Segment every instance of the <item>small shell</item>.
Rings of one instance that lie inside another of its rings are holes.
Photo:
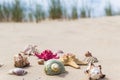
[[[86,62],[90,63],[94,63],[98,62],[98,59],[95,57],[87,57],[83,60]]]
[[[59,53],[58,54],[60,53],[61,54],[65,53],[61,50],[59,50],[55,53]]]
[[[11,69],[8,73],[12,75],[14,74],[15,75],[20,75],[18,76],[23,75],[27,74],[27,71],[23,70],[25,69],[19,68],[14,68],[16,69]]]
[[[38,62],[39,66],[40,65],[44,64],[44,60],[43,59],[39,59]]]

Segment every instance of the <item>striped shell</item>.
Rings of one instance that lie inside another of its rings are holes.
[[[47,75],[55,75],[60,74],[65,72],[65,69],[63,63],[60,62],[60,61],[53,59],[49,60],[45,63],[45,71]]]
[[[92,57],[87,57],[83,60],[86,62],[90,63],[94,63],[98,62],[98,59],[95,57],[94,57],[90,56]]]
[[[19,75],[24,75],[28,72],[21,68],[14,68],[16,69],[11,69],[8,73],[12,75],[18,75],[21,76]]]

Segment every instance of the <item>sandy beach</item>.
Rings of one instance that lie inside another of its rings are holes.
[[[66,53],[73,53],[81,60],[85,59],[84,58],[84,54],[86,51],[90,51],[94,56],[98,58],[99,62],[96,64],[101,64],[103,68],[102,67],[103,73],[107,74],[106,75],[106,79],[103,80],[119,80],[120,78],[120,53],[119,55],[120,49],[120,16],[115,16],[113,17],[106,17],[90,19],[83,19],[67,21],[63,20],[45,21],[43,21],[37,24],[38,23],[0,23],[0,63],[1,63],[5,64],[0,68],[0,80],[86,80],[86,76],[84,73],[85,68],[86,70],[86,66],[81,66],[81,68],[77,69],[67,66],[65,68],[67,72],[67,73],[59,75],[53,76],[49,76],[45,74],[44,69],[44,65],[38,65],[37,61],[39,60],[37,58],[33,56],[29,57],[29,62],[30,60],[31,67],[25,68],[25,70],[29,72],[28,73],[27,75],[21,76],[9,75],[8,72],[9,70],[14,68],[13,60],[13,56],[23,50],[26,45],[30,44],[34,44],[38,45],[38,49],[41,51],[46,50],[44,49],[49,49],[53,51],[62,50]]]

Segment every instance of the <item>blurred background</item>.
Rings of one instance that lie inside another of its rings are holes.
[[[108,16],[120,15],[120,6],[119,4],[120,0],[0,0],[0,22],[40,22],[41,20],[50,19],[64,19],[69,20],[73,19],[86,18],[95,18],[99,17]]]

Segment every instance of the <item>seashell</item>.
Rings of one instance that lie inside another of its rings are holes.
[[[97,58],[95,57],[87,57],[83,60],[89,63],[94,63],[98,62]]]
[[[59,50],[55,53],[59,54],[63,54],[64,52],[61,50]]]
[[[62,63],[59,61],[54,59],[50,59],[52,60],[47,60],[49,61],[45,62],[45,73],[48,75],[57,75],[65,72],[65,69],[63,63]]]
[[[28,47],[27,45],[23,51],[21,51],[21,52],[26,55],[30,55],[28,56],[33,55],[34,55],[34,52],[38,52],[37,45],[28,45]]]
[[[29,66],[30,64],[27,57],[21,54],[18,54],[14,56],[14,65],[15,67],[19,67],[20,68]]]
[[[67,54],[63,55],[61,58],[60,56],[60,61],[65,65],[67,65],[73,67],[77,69],[81,68],[80,67],[79,65],[86,65],[87,63],[83,61],[80,61],[80,60],[76,58],[74,54]]]
[[[88,51],[89,52],[85,53],[85,57],[86,56],[84,60],[82,60],[88,63],[94,63],[98,62],[98,59],[97,58],[92,56],[92,54]]]
[[[44,64],[44,60],[43,59],[39,59],[38,62],[39,66],[40,65]]]
[[[11,69],[8,73],[11,75],[18,75],[19,76],[27,74],[27,71],[23,70],[25,69],[19,68],[14,68],[16,69]]]
[[[102,72],[101,65],[96,66],[92,63],[89,63],[88,68],[87,66],[86,72],[89,78],[89,80],[98,80],[104,78],[105,76]]]

